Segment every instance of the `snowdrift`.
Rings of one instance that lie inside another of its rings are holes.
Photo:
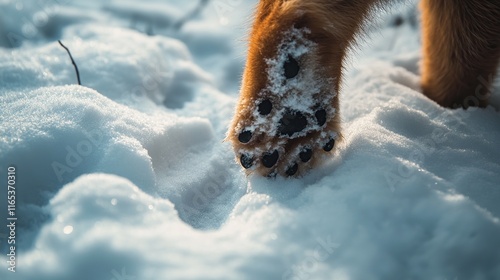
[[[241,37],[244,24],[236,21],[248,15],[253,4],[226,0],[230,13],[221,15],[220,0],[208,5],[205,12],[175,32],[168,28],[179,12],[195,4],[165,4],[161,1],[149,1],[147,5],[116,2],[69,3],[51,10],[44,24],[35,25],[36,36],[27,37],[26,31],[14,24],[16,17],[41,13],[24,2],[5,1],[1,4],[0,55],[0,180],[5,186],[8,166],[16,167],[16,273],[9,271],[8,227],[0,230],[0,279],[46,280],[73,279],[456,279],[500,279],[500,262],[500,115],[495,104],[485,109],[455,110],[443,109],[418,92],[418,31],[404,10],[402,26],[383,25],[373,36],[373,41],[353,58],[341,93],[344,141],[330,162],[301,178],[269,180],[255,176],[246,177],[223,139],[235,105],[244,52],[236,39]],[[59,38],[69,47],[80,69],[83,86],[75,85],[75,74],[65,51],[56,43]],[[7,221],[6,188],[0,194],[0,220]],[[157,35],[149,36],[139,28],[147,19]],[[10,45],[9,32],[24,35],[19,45]],[[137,19],[132,29],[130,24],[131,17]]]

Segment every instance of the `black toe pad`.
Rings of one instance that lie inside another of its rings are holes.
[[[306,149],[300,152],[299,156],[302,162],[304,162],[304,163],[309,161],[312,157],[312,150],[309,148]]]
[[[286,170],[286,175],[288,176],[292,176],[296,174],[298,170],[298,165],[299,164],[295,163]]]
[[[241,132],[238,137],[238,140],[242,143],[247,143],[251,140],[252,136],[252,132],[251,132],[247,130],[246,130],[242,132]]]
[[[323,126],[326,122],[326,111],[325,109],[321,109],[317,111],[316,111],[315,115],[317,122],[317,123],[319,126]]]
[[[270,168],[274,166],[277,162],[279,157],[279,154],[277,150],[276,150],[272,153],[266,153],[262,158],[262,163],[266,168]]]
[[[328,152],[332,150],[335,144],[335,139],[332,138],[332,139],[323,146],[324,151],[327,151]]]
[[[242,166],[246,169],[252,168],[254,159],[251,157],[245,154],[242,154],[240,158],[240,162]]]
[[[266,99],[259,103],[258,108],[259,114],[264,115],[268,115],[271,111],[273,106],[270,100],[268,99]]]

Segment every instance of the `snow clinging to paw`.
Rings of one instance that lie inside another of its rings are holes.
[[[308,28],[300,28],[292,27],[280,34],[281,38],[279,45],[269,47],[275,49],[273,57],[264,57],[265,63],[264,72],[259,74],[266,76],[266,85],[255,93],[248,97],[248,106],[244,106],[239,114],[242,115],[235,125],[234,132],[237,139],[235,150],[242,166],[249,171],[257,171],[263,175],[272,176],[279,174],[287,176],[293,176],[305,173],[308,169],[324,159],[325,155],[333,149],[338,133],[334,128],[336,112],[333,102],[337,94],[335,87],[335,79],[324,74],[319,60],[317,44],[308,38],[312,34]],[[242,96],[247,95],[242,91]]]

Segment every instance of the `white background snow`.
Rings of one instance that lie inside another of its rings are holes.
[[[144,1],[0,0],[0,201],[0,279],[44,280],[85,279],[121,280],[144,279],[382,279],[479,280],[500,279],[500,115],[497,89],[493,105],[485,109],[453,110],[441,108],[420,94],[418,67],[420,45],[413,3],[395,8],[393,14],[380,16],[379,25],[351,58],[341,94],[344,141],[331,162],[300,179],[279,179],[247,178],[234,160],[230,146],[223,141],[235,104],[245,57],[245,38],[256,1],[211,0],[200,15],[175,29],[176,22],[196,6],[198,1]],[[16,166],[16,273],[8,272],[7,167]],[[57,43],[58,38],[70,49],[80,69],[82,86],[75,85],[77,77],[66,53]],[[404,21],[399,27],[392,24],[398,14]]]

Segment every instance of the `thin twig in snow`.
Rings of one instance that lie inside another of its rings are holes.
[[[78,68],[68,48],[59,40],[58,39],[59,44],[66,50],[68,54],[75,69],[77,77],[78,83],[78,85],[81,85],[81,82]]]
[[[173,28],[176,30],[177,30],[181,29],[184,24],[195,17],[203,11],[203,10],[207,5],[209,1],[210,0],[200,0],[197,6],[191,11],[185,15],[175,23],[174,24]]]

